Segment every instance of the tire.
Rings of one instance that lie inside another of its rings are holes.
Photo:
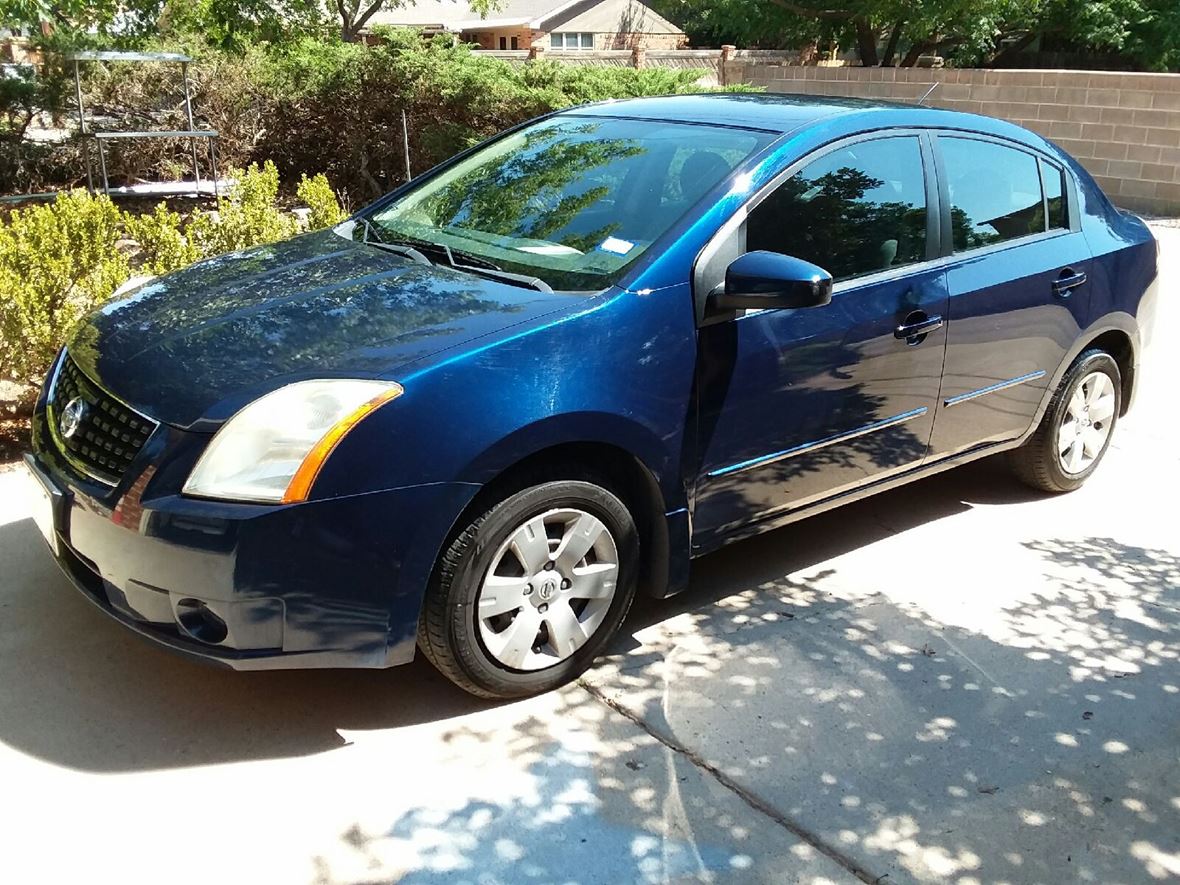
[[[634,597],[639,567],[639,541],[635,523],[625,504],[608,489],[587,480],[545,481],[508,495],[459,529],[440,557],[426,595],[418,630],[418,645],[440,673],[471,694],[486,698],[507,699],[542,693],[569,682],[586,670],[618,631]],[[567,561],[585,545],[598,524],[603,530],[575,565]],[[534,641],[522,650],[535,622],[538,626]],[[484,617],[488,612],[509,606],[516,608]],[[596,594],[595,598],[581,599],[581,592]],[[571,612],[579,625],[570,625]]]
[[[1032,488],[1053,493],[1069,492],[1079,488],[1097,468],[1110,445],[1121,408],[1121,374],[1117,363],[1111,355],[1099,349],[1091,349],[1082,353],[1063,377],[1037,429],[1025,444],[1009,453],[1009,462],[1017,477]],[[1080,422],[1073,419],[1077,396],[1086,401],[1088,392],[1103,391],[1102,395],[1088,404],[1084,420]],[[1066,449],[1074,432],[1075,443]],[[1081,456],[1075,446],[1081,446]],[[1100,401],[1101,408],[1094,407]]]

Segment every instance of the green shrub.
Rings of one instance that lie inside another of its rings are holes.
[[[353,202],[373,199],[405,181],[405,150],[400,115],[407,114],[412,172],[419,173],[503,129],[555,109],[601,99],[702,91],[696,82],[702,71],[569,66],[546,60],[517,66],[440,37],[426,42],[414,31],[381,31],[383,42],[371,47],[311,40],[295,41],[258,58],[252,77],[255,98],[264,104],[266,124],[256,144],[256,156],[273,159],[285,179],[323,170]]]
[[[127,236],[138,244],[140,251],[141,272],[154,275],[162,274],[184,267],[201,257],[200,248],[193,238],[183,233],[181,215],[169,210],[166,203],[160,202],[151,214],[134,215],[125,212],[124,219]]]
[[[121,237],[121,213],[108,198],[77,191],[58,196],[54,203],[13,211],[6,222],[0,223],[0,374],[25,382],[44,372],[69,329],[78,319],[109,298],[130,274],[127,257],[117,248]]]
[[[237,181],[227,195],[218,200],[216,213],[203,213],[196,216],[190,224],[188,233],[196,242],[202,255],[216,255],[276,241],[293,235],[299,230],[295,217],[278,208],[279,175],[274,163],[268,160],[261,167],[252,163],[245,171],[229,169],[229,175]]]
[[[323,173],[318,173],[310,178],[302,174],[296,193],[298,200],[306,205],[310,211],[308,217],[309,228],[313,230],[334,226],[343,221],[349,214],[341,207],[338,197],[331,187],[327,178]]]
[[[295,234],[300,226],[292,214],[278,207],[279,181],[273,162],[230,172],[238,181],[213,212],[198,211],[186,221],[162,202],[150,213],[136,215],[118,210],[107,197],[79,191],[62,194],[52,203],[15,210],[0,225],[0,374],[24,383],[42,376],[74,322],[108,299],[131,274],[129,255],[134,255],[136,271],[153,275],[173,271],[204,257],[272,242]],[[309,206],[312,229],[336,224],[346,216],[324,174],[303,178],[297,187],[298,197]]]

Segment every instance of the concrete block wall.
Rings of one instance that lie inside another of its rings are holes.
[[[1044,135],[1066,149],[1086,167],[1116,204],[1141,212],[1162,215],[1180,215],[1180,74],[1139,74],[1135,73],[1037,70],[976,70],[785,66],[738,58],[726,64],[726,78],[729,82],[742,81],[765,87],[770,92],[862,97],[915,101],[935,82],[939,84],[926,104],[1004,118]]]

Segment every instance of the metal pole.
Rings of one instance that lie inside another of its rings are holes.
[[[96,139],[103,182],[103,190],[105,195],[109,196],[109,183],[105,161],[105,157],[104,148],[102,143],[102,139]]]
[[[191,98],[188,74],[188,62],[182,62],[182,74],[184,87],[185,103],[188,125],[189,132],[195,131],[195,127],[191,104]],[[194,174],[196,194],[200,195],[201,183],[198,163],[197,140],[194,135],[190,140]]]
[[[82,93],[80,83],[80,68],[78,59],[74,59],[74,69],[75,89],[80,129],[82,151],[86,168],[88,187],[88,191],[93,195],[94,189],[92,171],[89,156],[89,147],[86,138],[86,129]]]
[[[215,146],[216,140],[216,136],[209,138],[211,162],[211,168],[213,180],[213,187],[215,199],[218,203],[220,199],[219,188],[219,177],[216,162],[216,150]]]
[[[406,112],[404,107],[401,112],[403,131],[403,138],[405,165],[406,181],[409,182],[412,178],[410,158],[410,150],[408,138],[408,125]]]

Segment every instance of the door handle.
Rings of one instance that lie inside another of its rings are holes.
[[[902,324],[896,327],[894,334],[897,339],[906,340],[910,344],[919,344],[931,332],[940,328],[945,324],[943,319],[940,315],[929,316],[921,311],[914,311],[906,317]]]
[[[1085,272],[1074,272],[1070,269],[1066,269],[1059,278],[1053,281],[1052,288],[1054,295],[1064,298],[1069,296],[1074,289],[1084,284],[1087,280],[1087,276]]]

